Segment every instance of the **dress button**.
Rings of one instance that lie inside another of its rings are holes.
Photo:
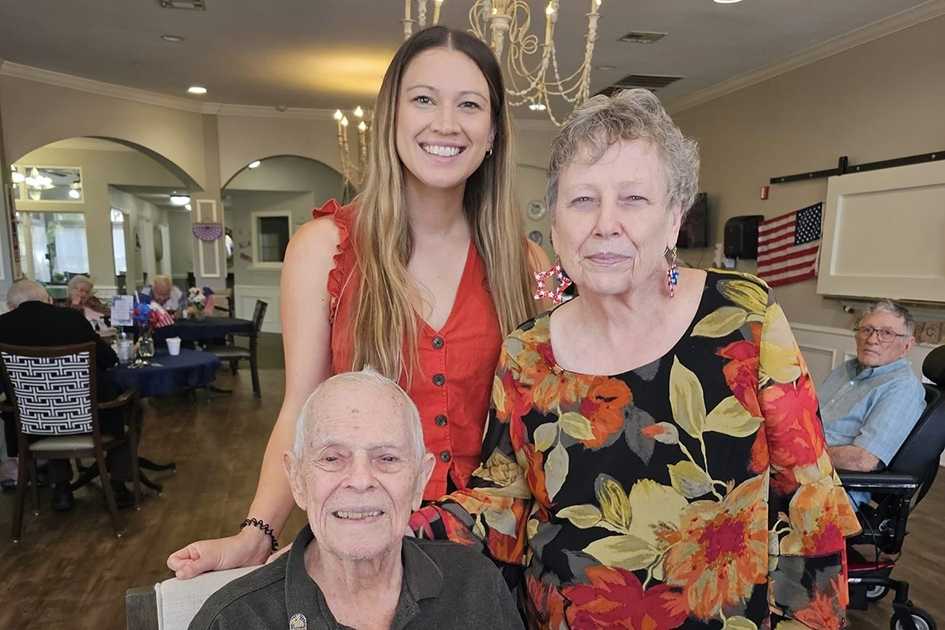
[[[432,381],[434,385],[439,386],[444,386],[446,379],[445,375],[441,373],[438,373],[433,376]]]
[[[446,425],[447,423],[447,417],[448,416],[440,414],[442,415],[437,415],[434,420],[436,425],[441,427]]]
[[[451,460],[451,456],[449,452],[447,451],[442,451],[440,454],[440,458],[442,462],[447,463]]]
[[[432,345],[434,349],[441,349],[444,345],[444,340],[443,338],[439,336],[435,336],[432,341]]]

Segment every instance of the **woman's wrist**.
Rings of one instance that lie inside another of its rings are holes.
[[[252,551],[253,564],[261,564],[273,553],[272,544],[272,538],[259,528],[242,526],[237,536],[243,539],[251,547]]]

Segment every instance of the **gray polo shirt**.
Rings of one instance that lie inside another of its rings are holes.
[[[882,366],[860,369],[857,361],[852,359],[837,367],[828,377],[818,392],[826,441],[829,446],[856,445],[866,450],[888,465],[914,426],[925,406],[923,386],[905,358]]]
[[[447,541],[420,540],[408,537],[404,539],[402,555],[404,566],[402,590],[391,626],[392,630],[430,628],[471,628],[520,629],[523,625],[508,587],[495,566],[478,551]],[[338,623],[332,614],[320,589],[307,573],[304,558],[305,549],[314,538],[307,524],[296,538],[290,551],[271,563],[233,581],[212,595],[205,603],[189,626],[190,630],[216,629],[264,630],[275,629],[306,630],[323,629],[340,630],[349,628]]]

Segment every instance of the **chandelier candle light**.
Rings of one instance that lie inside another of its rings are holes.
[[[475,0],[469,12],[470,31],[478,38],[489,43],[500,62],[505,66],[509,104],[515,106],[527,104],[532,111],[545,111],[555,125],[561,125],[563,120],[556,117],[551,108],[550,97],[558,97],[576,108],[589,97],[592,61],[602,0],[589,0],[583,62],[574,72],[562,78],[559,71],[554,39],[558,16],[559,0],[549,0],[545,10],[544,42],[540,45],[538,36],[530,32],[531,15],[528,0]],[[411,36],[415,24],[422,28],[427,26],[427,7],[430,0],[405,0],[403,25],[405,40]],[[432,25],[438,24],[443,0],[433,0]],[[527,61],[535,55],[539,55],[537,64],[529,68]],[[412,18],[412,1],[417,5],[417,19]]]
[[[356,106],[351,113],[355,119],[359,121],[357,125],[358,139],[357,167],[352,160],[348,138],[348,129],[350,122],[346,114],[340,109],[335,111],[333,117],[337,125],[337,139],[344,181],[356,184],[360,183],[366,168],[367,162],[370,125],[367,119],[369,113],[360,106]]]

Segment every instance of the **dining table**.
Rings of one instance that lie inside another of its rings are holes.
[[[160,348],[148,362],[137,361],[109,369],[108,374],[113,383],[123,390],[132,388],[137,389],[141,398],[165,396],[179,392],[199,388],[210,388],[222,361],[212,353],[199,350],[181,349],[179,355],[170,355],[165,348]],[[139,455],[139,467],[147,470],[160,471],[177,471],[175,462],[158,463]],[[143,484],[158,492],[162,490],[161,485],[149,479],[142,473],[140,478]]]
[[[163,342],[172,337],[179,337],[182,341],[205,342],[216,339],[220,339],[232,334],[253,336],[256,332],[252,320],[228,317],[205,317],[199,318],[178,319],[171,325],[155,329],[153,334],[156,341]]]

